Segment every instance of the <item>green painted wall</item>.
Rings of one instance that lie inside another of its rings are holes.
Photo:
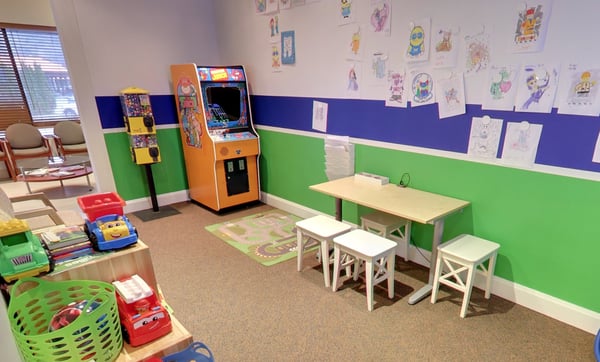
[[[124,132],[119,133],[108,133],[104,135],[115,180],[117,191],[124,200],[131,200],[146,197],[150,195],[144,166],[133,163],[129,149],[129,136]],[[170,129],[159,129],[156,134],[161,155],[161,162],[151,166],[157,195],[184,190],[188,189],[179,128]]]
[[[443,158],[361,145],[356,145],[355,170],[390,176],[390,182],[397,182],[405,171],[411,176],[410,187],[463,199],[473,203],[465,211],[447,218],[443,241],[462,233],[471,233],[501,244],[495,275],[594,311],[600,312],[600,299],[596,290],[600,249],[597,226],[600,206],[600,183],[596,182],[492,165]],[[324,169],[324,139],[261,130],[261,185],[262,191],[331,215],[335,214],[333,198],[308,190],[309,185],[326,181]],[[415,224],[412,237],[417,246],[430,250],[433,226]],[[344,219],[357,223],[359,215],[368,210],[343,202]]]

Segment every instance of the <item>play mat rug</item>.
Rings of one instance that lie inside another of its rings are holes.
[[[270,266],[296,257],[296,234],[295,223],[301,220],[300,217],[278,210],[272,210],[217,224],[206,226],[207,230],[256,261],[266,266]]]

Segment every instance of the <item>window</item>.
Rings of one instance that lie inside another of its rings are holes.
[[[20,122],[25,123],[40,124],[70,119],[79,120],[78,110],[74,98],[71,84],[58,34],[53,28],[7,26],[0,28],[0,86],[0,130],[4,130],[10,124]]]

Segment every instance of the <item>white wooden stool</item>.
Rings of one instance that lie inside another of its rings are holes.
[[[330,246],[332,246],[333,238],[337,236],[345,233],[351,230],[351,226],[344,223],[323,215],[319,215],[296,222],[297,236],[297,267],[298,271],[302,270],[303,259],[305,249],[310,240],[315,240],[320,242],[320,260],[323,270],[325,286],[330,288],[330,275],[329,266],[333,261],[330,257]]]
[[[498,250],[500,245],[496,243],[467,234],[463,234],[443,244],[438,246],[438,250],[431,299],[431,303],[437,302],[437,296],[440,283],[449,286],[464,293],[460,314],[461,319],[465,317],[471,294],[474,281],[475,274],[479,273],[486,277],[485,296],[486,300],[490,298],[491,286]],[[448,268],[448,272],[443,273],[444,265]],[[486,260],[490,260],[486,269],[484,264]],[[466,281],[463,274],[467,270]]]
[[[408,262],[409,258],[410,237],[411,231],[411,221],[400,217],[382,212],[377,211],[361,216],[361,223],[363,229],[374,233],[383,237],[397,242],[404,243],[404,260]]]
[[[360,261],[365,261],[365,271],[366,287],[368,310],[373,311],[373,286],[387,279],[388,287],[388,298],[393,298],[394,292],[395,252],[398,243],[361,229],[357,229],[334,238],[334,265],[333,288],[334,293],[339,288],[340,282],[339,276],[341,267],[353,262],[354,266],[353,280],[357,280],[358,276]]]

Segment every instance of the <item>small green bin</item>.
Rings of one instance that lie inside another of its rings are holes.
[[[90,361],[100,362],[113,361],[119,356],[123,342],[114,288],[110,283],[88,280],[74,280],[54,282],[32,277],[19,279],[12,289],[8,311],[11,328],[21,354],[26,361],[45,362]],[[50,322],[57,312],[70,303],[85,303],[80,315],[70,323],[60,329],[49,331]]]

